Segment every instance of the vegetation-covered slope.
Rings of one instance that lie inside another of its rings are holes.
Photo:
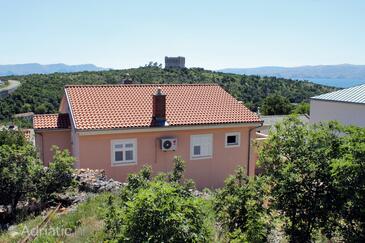
[[[64,73],[49,74],[45,75],[39,74],[25,76],[7,77],[8,78],[19,80],[22,84],[15,93],[8,97],[0,100],[0,119],[6,119],[17,113],[32,111],[36,113],[52,113],[57,112],[60,100],[63,93],[63,86],[67,84],[104,84],[102,83],[115,84],[126,78],[127,72],[135,82],[142,83],[209,83],[211,82],[218,83],[234,96],[245,103],[245,105],[255,111],[265,97],[270,94],[275,93],[286,97],[293,103],[299,103],[306,100],[312,96],[331,91],[334,89],[332,88],[307,82],[299,82],[281,78],[269,77],[250,76],[233,74],[228,74],[210,71],[199,68],[183,69],[163,69],[157,66],[152,65],[143,67],[131,69],[94,72]]]

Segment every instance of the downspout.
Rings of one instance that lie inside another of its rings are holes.
[[[254,130],[258,129],[258,128],[263,126],[263,121],[262,121],[259,126],[254,127],[249,129],[248,144],[248,153],[247,168],[247,177],[249,174],[250,163],[251,155],[251,134],[252,130],[256,129]]]

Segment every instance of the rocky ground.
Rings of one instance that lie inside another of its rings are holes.
[[[55,202],[62,204],[61,212],[63,210],[75,208],[79,203],[84,201],[91,196],[98,193],[107,192],[116,192],[126,184],[106,177],[104,170],[77,169],[74,174],[74,178],[77,184],[77,189],[74,191],[69,191],[65,193],[57,195]]]
[[[76,170],[75,175],[75,179],[79,184],[79,191],[97,193],[108,191],[113,192],[117,191],[125,184],[118,181],[113,180],[106,177],[105,174],[104,170],[103,170],[78,169],[80,170]]]
[[[38,201],[37,203],[34,199],[29,202],[19,202],[17,209],[20,212],[25,215],[29,215],[34,214],[34,215],[41,214],[41,215],[46,214],[48,210],[56,207],[61,202],[61,207],[59,212],[74,211],[78,204],[85,201],[90,197],[94,196],[99,193],[106,192],[116,192],[125,184],[120,182],[116,181],[105,176],[104,170],[77,169],[79,170],[75,170],[74,177],[76,183],[76,187],[69,190],[64,193],[56,194],[52,200],[46,204],[40,205]],[[7,208],[0,204],[0,220],[6,217]],[[6,224],[1,226],[0,228],[7,228],[10,224]]]

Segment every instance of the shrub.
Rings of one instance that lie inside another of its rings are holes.
[[[182,180],[182,174],[184,167],[184,162],[180,159],[175,159],[175,168],[172,173],[162,174],[151,179],[151,171],[150,167],[145,167],[138,173],[128,177],[128,185],[122,189],[121,196],[123,202],[119,205],[114,205],[111,197],[109,200],[108,212],[105,220],[105,231],[107,240],[127,241],[136,242],[206,242],[210,240],[211,234],[211,228],[207,219],[207,207],[206,202],[202,199],[194,196],[187,185],[191,185]]]
[[[0,148],[0,205],[10,205],[11,215],[15,216],[15,210],[17,205],[20,200],[26,199],[28,195],[36,189],[34,182],[35,175],[43,168],[36,156],[36,153],[32,145],[19,146],[13,145],[12,146],[6,145],[2,145]]]
[[[152,173],[151,167],[147,166],[145,166],[137,173],[133,174],[129,174],[127,180],[127,185],[121,189],[121,194],[120,192],[121,199],[125,202],[132,200],[133,197],[135,193],[137,193],[139,189],[147,187],[149,182],[151,178],[151,171]]]
[[[210,234],[205,222],[206,215],[204,211],[204,202],[201,198],[183,196],[180,189],[173,185],[162,181],[152,181],[148,187],[140,190],[136,195],[133,201],[129,201],[123,213],[123,240],[135,242],[143,242],[147,241],[156,242],[208,242]]]
[[[10,206],[6,216],[1,224],[16,219],[16,208],[19,201],[28,201],[32,198],[44,202],[50,198],[53,193],[58,192],[64,192],[72,183],[72,168],[74,159],[69,155],[67,151],[54,150],[55,153],[53,161],[48,168],[44,167],[39,159],[33,146],[22,142],[18,133],[8,132],[0,134],[4,136],[6,143],[15,143],[11,145],[4,144],[0,146],[0,205]]]
[[[338,192],[337,199],[340,203],[339,216],[344,220],[344,224],[340,224],[340,228],[343,236],[347,242],[365,242],[365,128],[351,127],[347,127],[343,129],[342,142],[340,147],[341,157],[333,161],[332,168],[334,182]]]
[[[333,184],[331,168],[333,159],[337,158],[341,155],[339,149],[341,142],[340,130],[336,124],[305,125],[300,120],[295,117],[290,117],[282,123],[277,125],[275,130],[271,132],[269,137],[265,142],[260,152],[260,163],[264,170],[264,174],[270,178],[271,189],[273,200],[272,207],[283,213],[287,220],[284,228],[289,237],[290,242],[310,242],[315,232],[320,230],[324,230],[328,238],[334,233],[334,221],[335,223],[339,202],[338,198],[339,192]]]
[[[27,143],[23,133],[20,131],[4,130],[0,130],[0,146],[5,144],[11,146],[11,145],[22,146],[26,144]]]
[[[43,170],[38,171],[37,177],[35,178],[37,189],[37,193],[43,202],[51,198],[54,193],[59,193],[63,192],[67,189],[73,185],[73,176],[72,178],[73,170],[73,166],[75,161],[74,157],[70,156],[69,152],[66,150],[61,151],[58,147],[54,146],[52,150],[53,150],[54,154],[52,162],[49,165],[49,167],[44,167]]]
[[[309,103],[301,102],[302,103],[297,104],[292,111],[293,114],[308,114],[309,116],[310,110],[310,105]]]
[[[267,210],[264,206],[265,192],[263,178],[259,178],[255,179],[246,177],[244,168],[240,167],[236,170],[235,174],[226,179],[224,187],[217,191],[214,201],[214,207],[219,223],[222,224],[223,228],[228,231],[231,240],[251,242],[262,242],[266,240],[270,229],[269,224],[269,216]]]

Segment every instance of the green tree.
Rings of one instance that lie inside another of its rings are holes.
[[[347,242],[365,242],[365,128],[353,127],[343,128],[343,132],[341,137],[343,141],[340,147],[342,156],[340,158],[333,160],[333,173],[335,184],[338,189],[339,195],[338,199],[341,203],[341,207],[340,214],[345,223],[340,225],[343,236]]]
[[[266,207],[264,207],[265,194],[267,194],[267,190],[265,188],[264,178],[249,179],[245,174],[245,170],[241,167],[236,170],[235,174],[226,179],[224,187],[217,191],[214,200],[214,209],[217,215],[218,220],[229,233],[230,238],[233,240],[242,240],[248,242],[262,242],[266,241],[270,229],[269,224],[269,215]]]
[[[297,104],[292,111],[293,114],[308,114],[309,116],[310,112],[310,107],[309,103],[301,102],[302,103]]]
[[[36,113],[54,113],[58,111],[59,104],[63,94],[63,86],[69,84],[114,84],[119,83],[121,79],[129,74],[131,79],[139,83],[145,84],[150,83],[215,83],[221,85],[225,90],[229,92],[236,98],[244,102],[244,104],[255,111],[262,102],[265,97],[274,93],[287,97],[293,103],[299,103],[313,96],[323,93],[334,91],[334,88],[324,86],[303,81],[295,81],[287,79],[271,77],[265,77],[231,74],[217,72],[196,68],[172,69],[162,69],[160,65],[156,66],[153,62],[148,66],[122,70],[113,70],[98,72],[59,73],[43,75],[37,74],[16,77],[22,84],[16,91],[7,97],[0,99],[0,119],[11,119],[13,114],[32,110]]]
[[[71,156],[67,150],[60,150],[55,145],[52,149],[54,154],[52,162],[50,162],[49,167],[45,167],[41,170],[39,170],[34,180],[35,185],[36,183],[36,192],[38,197],[44,202],[51,198],[54,193],[61,193],[65,191],[73,185],[73,169],[75,158]]]
[[[292,109],[292,106],[289,100],[283,96],[277,94],[273,94],[266,97],[263,101],[261,107],[261,113],[264,115],[285,115],[290,113]]]
[[[0,131],[0,205],[10,206],[9,212],[7,212],[10,216],[7,220],[13,220],[16,216],[16,208],[20,200],[26,202],[31,198],[39,199],[43,201],[51,196],[55,192],[64,192],[72,183],[72,168],[74,159],[69,155],[67,151],[60,151],[56,148],[54,159],[48,168],[43,166],[37,155],[34,146],[26,142],[22,133],[15,131]]]
[[[43,114],[47,112],[47,106],[45,104],[41,104],[39,105],[35,108],[35,112],[39,114]]]
[[[7,145],[12,146],[10,145],[22,146],[26,144],[27,142],[25,138],[23,133],[21,131],[9,130],[0,130],[0,146],[5,145]]]
[[[29,194],[33,192],[36,188],[34,181],[35,176],[42,168],[40,161],[36,158],[36,152],[32,145],[25,145],[21,146],[11,145],[13,146],[3,145],[0,148],[0,205],[10,205],[10,215],[15,216],[17,206],[19,201],[26,199]]]
[[[264,170],[264,174],[270,178],[270,182],[273,200],[272,207],[281,211],[288,220],[284,227],[286,232],[290,238],[290,242],[311,242],[314,231],[323,230],[329,238],[334,230],[332,221],[336,216],[338,204],[337,196],[339,193],[333,184],[331,168],[332,160],[339,157],[340,153],[341,136],[339,136],[340,132],[336,124],[305,125],[300,120],[295,117],[291,117],[280,124],[276,125],[276,130],[271,133],[261,149],[259,162]]]
[[[29,112],[33,109],[32,108],[31,104],[27,103],[25,103],[21,108],[21,112]]]

